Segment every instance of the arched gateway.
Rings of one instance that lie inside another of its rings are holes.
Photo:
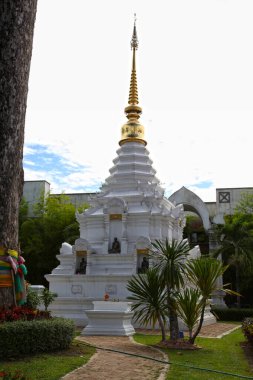
[[[194,212],[198,214],[202,220],[204,229],[205,229],[208,233],[211,228],[210,218],[208,209],[204,202],[194,193],[188,189],[183,186],[183,187],[178,190],[172,194],[169,198],[170,203],[171,201],[176,207],[176,205],[183,204],[185,212],[186,211],[190,211]]]
[[[214,236],[212,225],[210,219],[209,211],[205,203],[193,192],[184,186],[175,192],[169,197],[169,201],[176,206],[181,204],[184,208],[184,211],[188,211],[195,212],[201,219],[205,230],[208,236],[209,242],[209,252],[211,252],[217,248],[217,242]]]
[[[202,220],[204,229],[208,235],[209,243],[209,251],[210,253],[217,248],[217,242],[214,235],[211,222],[210,221],[210,217],[208,209],[204,202],[193,192],[183,186],[183,187],[176,191],[169,197],[169,201],[176,206],[182,204],[184,207],[184,211],[189,211],[197,213]],[[223,294],[219,291],[213,295],[213,302],[220,306],[224,306]],[[222,283],[223,281],[221,276],[218,281],[220,287],[222,287]]]

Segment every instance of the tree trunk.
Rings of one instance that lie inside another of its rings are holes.
[[[170,340],[175,341],[178,339],[179,335],[179,330],[178,319],[177,315],[174,310],[170,309],[169,314],[170,332]]]
[[[202,309],[200,318],[198,326],[195,332],[191,337],[190,335],[189,342],[189,343],[194,344],[196,338],[200,332],[203,324],[204,318],[205,309],[206,305],[206,300],[204,300],[203,308]]]
[[[22,169],[25,118],[30,64],[32,51],[33,33],[37,4],[37,0],[6,0],[1,2],[0,7],[0,50],[1,54],[0,61],[0,245],[13,249],[18,249],[18,217],[19,205],[22,194],[23,186],[23,167]]]
[[[3,253],[3,248],[18,250],[18,224],[19,204],[21,199],[23,188],[23,169],[22,165],[23,155],[24,130],[29,73],[32,50],[33,34],[37,4],[37,0],[5,0],[0,2],[0,120],[0,248]],[[3,281],[0,290],[0,307],[9,307],[15,305],[15,292],[14,281],[7,285]],[[13,279],[13,273],[11,268],[3,271],[2,278],[7,275]]]
[[[159,325],[161,329],[162,339],[163,342],[166,341],[166,333],[164,324],[162,319],[160,315],[158,315],[158,319]]]
[[[169,314],[169,321],[170,339],[171,341],[175,341],[178,339],[179,335],[179,331],[178,318],[173,306],[173,301],[170,296],[171,291],[170,290],[169,284],[167,284],[167,306]]]
[[[239,270],[239,266],[237,263],[235,266],[236,283],[235,286],[236,284],[236,291],[239,295],[240,293],[240,285]],[[241,304],[241,299],[240,295],[235,296],[237,297],[237,307],[240,308]]]

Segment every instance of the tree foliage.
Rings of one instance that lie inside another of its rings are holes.
[[[151,324],[154,328],[154,326],[158,320],[160,326],[162,334],[162,340],[165,341],[165,318],[167,314],[166,301],[166,293],[163,287],[158,274],[154,268],[150,268],[146,273],[134,276],[132,278],[128,283],[127,288],[132,294],[128,299],[134,301],[132,308],[134,311],[134,318],[142,324],[145,325]]]
[[[195,245],[199,245],[200,250],[202,254],[208,254],[209,252],[209,238],[207,233],[204,228],[202,219],[197,215],[187,215],[186,218],[186,224],[183,231],[183,237],[187,239],[188,239],[189,245],[192,249]]]
[[[57,296],[57,294],[52,292],[48,289],[45,287],[40,295],[40,300],[43,304],[45,308],[45,311],[48,311],[48,306],[54,301]]]
[[[167,315],[169,319],[170,339],[174,344],[179,337],[178,324],[178,315],[182,319],[189,329],[189,343],[193,344],[202,327],[205,309],[209,299],[214,292],[218,290],[222,290],[233,294],[232,290],[224,289],[219,289],[217,280],[228,269],[218,259],[202,256],[196,259],[187,259],[189,248],[187,242],[173,240],[170,243],[167,238],[165,242],[157,240],[153,242],[150,255],[153,260],[153,267],[149,269],[145,274],[140,274],[133,277],[128,283],[128,290],[133,294],[128,298],[134,301],[133,309],[135,312],[135,316],[140,322],[145,324],[151,322],[155,323],[160,318],[163,323]],[[160,324],[163,340],[165,340],[164,323]]]
[[[57,261],[56,256],[59,252],[61,244],[65,241],[73,244],[75,240],[79,235],[79,227],[75,217],[75,207],[70,201],[69,197],[63,194],[59,195],[48,195],[45,200],[43,195],[35,205],[35,217],[25,219],[20,227],[20,240],[21,246],[28,270],[27,280],[33,284],[46,284],[44,277],[45,274],[51,273],[52,269],[57,266]],[[83,209],[88,207],[84,204]]]
[[[235,213],[238,214],[248,214],[253,215],[253,193],[250,193],[246,192],[248,193],[243,193],[241,196],[241,198],[235,209]]]
[[[22,197],[19,207],[19,226],[21,226],[24,221],[27,220],[28,216],[28,207],[29,209],[28,202],[24,199],[26,198]]]
[[[194,259],[188,261],[186,265],[186,272],[191,285],[198,289],[201,295],[201,303],[202,307],[199,322],[195,332],[189,340],[193,344],[195,340],[200,331],[203,324],[205,308],[209,299],[216,290],[222,290],[230,294],[234,294],[234,292],[226,288],[220,288],[218,284],[218,280],[228,268],[219,260],[207,256],[203,256],[198,258]]]
[[[200,318],[203,306],[203,298],[201,295],[201,291],[197,288],[187,288],[184,289],[176,295],[176,307],[178,315],[183,321],[189,330],[189,336],[192,340],[194,326],[196,325]]]
[[[189,246],[187,241],[178,241],[173,239],[170,243],[167,238],[164,243],[158,240],[152,243],[151,255],[154,260],[154,267],[158,273],[162,284],[166,290],[166,296],[170,325],[170,339],[174,341],[178,339],[179,333],[178,319],[176,311],[175,296],[176,292],[184,285],[185,262],[189,251]]]
[[[253,268],[253,215],[236,213],[237,214],[225,216],[225,224],[223,225],[217,226],[216,231],[217,240],[219,244],[219,248],[215,251],[215,257],[222,253],[222,257],[225,264],[230,264],[230,266],[234,268],[235,275],[233,281],[237,293],[239,293],[243,290],[241,286],[243,277],[245,288],[250,284],[245,282],[246,276],[250,282],[252,276]],[[238,295],[237,300],[238,307],[240,304],[240,298]],[[243,276],[240,275],[243,271]]]

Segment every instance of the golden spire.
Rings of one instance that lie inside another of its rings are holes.
[[[138,48],[138,43],[136,27],[136,14],[135,16],[133,32],[131,43],[131,48],[133,52],[131,77],[128,103],[129,105],[125,108],[125,112],[128,119],[127,123],[123,125],[121,131],[122,135],[119,144],[121,145],[125,143],[130,141],[139,142],[146,145],[146,141],[144,139],[144,127],[139,123],[139,119],[142,112],[142,108],[137,104],[139,103],[138,98],[138,92],[136,70],[136,51]]]

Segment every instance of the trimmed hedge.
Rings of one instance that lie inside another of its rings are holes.
[[[239,308],[218,308],[212,307],[211,310],[213,314],[217,317],[218,321],[237,321],[242,322],[245,318],[249,317],[253,317],[253,309]]]
[[[251,344],[253,344],[253,318],[246,318],[243,322],[242,326],[242,330],[244,334],[244,335]]]
[[[7,358],[33,354],[37,353],[54,351],[68,348],[74,337],[75,331],[75,327],[73,321],[61,318],[53,318],[46,320],[20,321],[12,322],[7,322],[0,324],[0,358],[4,359]]]

